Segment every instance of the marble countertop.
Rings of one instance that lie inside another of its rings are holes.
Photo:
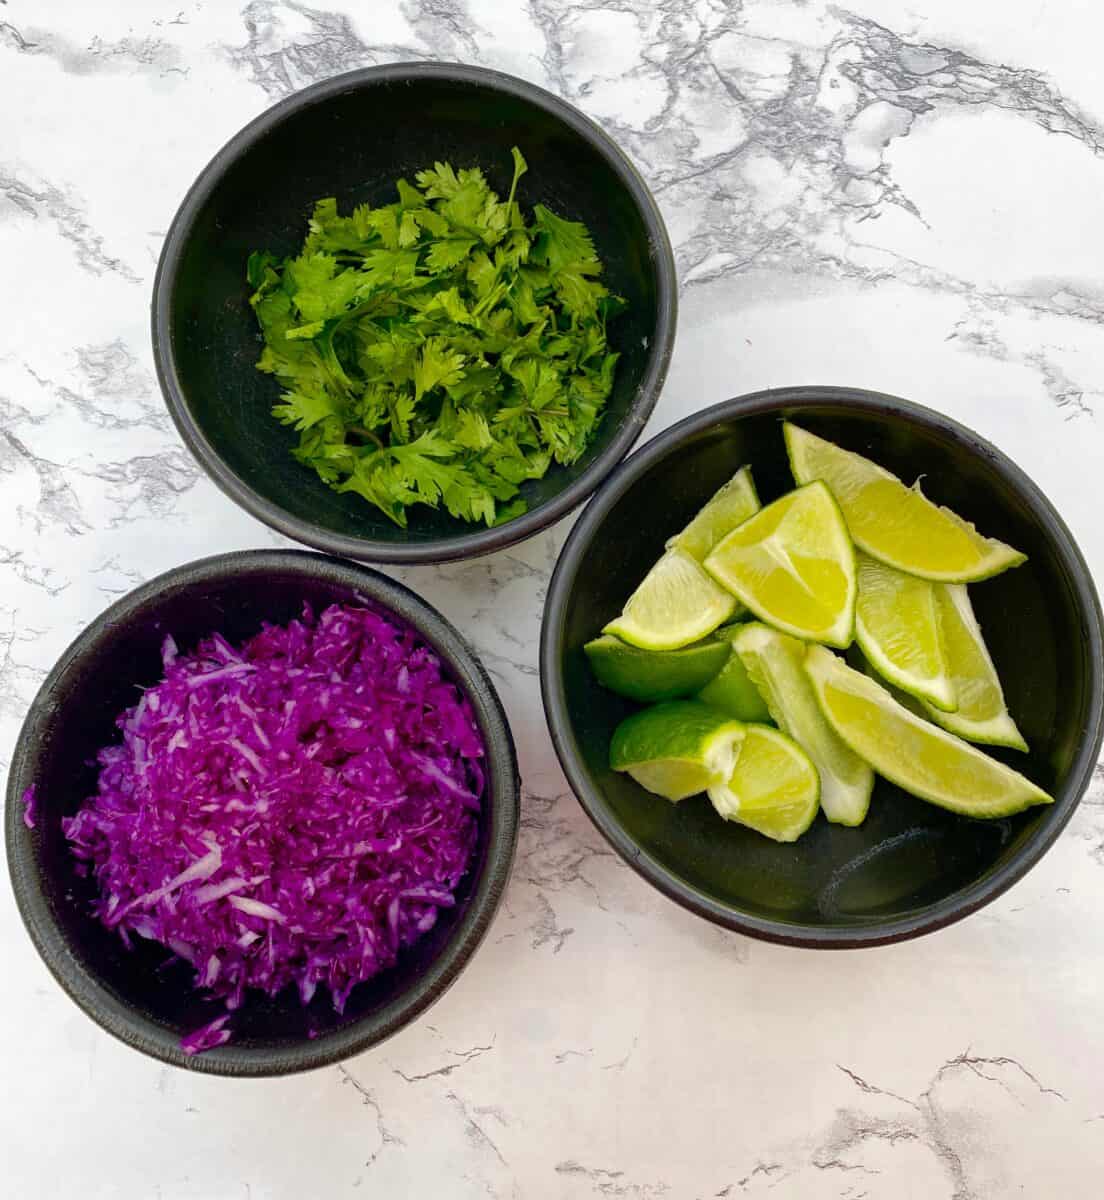
[[[1098,579],[1104,578],[1100,475],[1104,465],[1104,78],[1098,64],[1104,17],[1090,0],[660,0],[318,0],[0,1],[0,768],[43,673],[85,622],[134,584],[189,559],[232,548],[286,544],[227,501],[199,471],[167,420],[151,369],[147,302],[161,240],[181,195],[209,156],[243,123],[292,90],[346,69],[401,59],[450,58],[502,68],[554,90],[596,118],[619,140],[652,184],[669,226],[681,280],[681,324],[672,369],[649,430],[729,396],[776,384],[839,383],[897,392],[955,416],[998,444],[1036,479],[1071,525]],[[426,1018],[369,1055],[306,1076],[253,1083],[193,1076],[141,1058],[102,1033],[61,993],[37,958],[3,887],[0,1154],[4,1194],[30,1200],[244,1200],[358,1197],[890,1200],[974,1200],[1099,1195],[1104,1161],[1104,769],[1060,842],[1021,884],[970,920],[911,944],[833,955],[774,947],[718,930],[661,898],[606,848],[567,789],[545,731],[536,669],[540,603],[568,522],[506,553],[465,564],[398,571],[467,633],[495,674],[513,723],[524,771],[524,820],[513,882],[488,940],[460,981]]]

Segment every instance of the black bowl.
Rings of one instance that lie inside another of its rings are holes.
[[[88,1015],[125,1043],[168,1063],[214,1074],[243,1076],[280,1074],[313,1068],[356,1054],[396,1032],[434,1002],[457,977],[484,936],[501,897],[514,853],[519,815],[519,777],[507,719],[491,681],[457,631],[434,609],[406,588],[369,569],[300,551],[248,551],[217,556],[179,567],[139,587],[99,616],[62,655],[32,704],[13,756],[7,792],[6,837],[9,868],[19,909],[34,944],[59,983]],[[135,702],[137,686],[150,686],[162,676],[160,645],[169,632],[183,651],[216,629],[235,641],[257,633],[263,621],[283,623],[300,614],[305,600],[317,608],[363,596],[407,622],[436,650],[471,703],[488,749],[487,792],[471,869],[458,888],[456,908],[442,911],[434,930],[402,953],[396,966],[355,988],[341,1017],[320,993],[305,1010],[289,989],[270,1001],[252,991],[235,1017],[232,1043],[190,1058],[178,1048],[181,1035],[212,1019],[222,1007],[200,999],[183,964],[164,972],[164,950],[138,939],[129,952],[88,913],[95,883],[78,877],[59,822],[95,791],[97,749],[117,738],[115,715]],[[21,797],[29,785],[36,784],[36,826],[25,827]]]
[[[656,204],[635,168],[603,131],[571,106],[535,86],[497,72],[451,64],[395,64],[352,72],[305,89],[268,110],[238,133],[206,166],[184,200],[166,238],[154,285],[152,323],[156,370],[171,414],[185,442],[217,484],[251,514],[295,540],[356,560],[404,563],[446,561],[497,550],[535,534],[582,502],[634,444],[651,413],[666,375],[676,327],[677,286],[670,244]],[[298,436],[269,415],[280,391],[274,378],[254,369],[261,345],[245,282],[245,262],[253,249],[293,254],[302,241],[315,199],[335,195],[343,211],[358,203],[390,203],[396,181],[438,160],[480,167],[502,195],[508,190],[515,143],[531,165],[519,188],[524,207],[543,202],[561,215],[587,223],[606,269],[605,283],[628,301],[628,310],[609,325],[610,343],[621,355],[607,412],[593,443],[573,467],[557,467],[522,488],[529,512],[499,527],[485,530],[420,506],[411,511],[409,528],[403,531],[359,496],[334,492],[288,454]]]
[[[851,947],[896,941],[947,925],[986,904],[1021,877],[1053,843],[1086,789],[1102,738],[1102,616],[1088,569],[1069,531],[1044,495],[1016,465],[974,433],[937,413],[893,397],[852,389],[807,387],[757,393],[717,405],[671,427],[624,463],[595,497],[567,539],[551,582],[542,627],[541,674],[544,703],[558,755],[574,791],[592,820],[632,867],[672,899],[721,925],[770,940],[814,947]],[[1028,554],[1028,564],[971,588],[971,596],[1005,688],[1010,710],[1032,748],[1030,755],[992,751],[1052,792],[1056,802],[998,822],[967,820],[915,799],[879,778],[866,822],[854,829],[829,824],[822,815],[797,843],[784,846],[718,818],[703,795],[672,805],[607,767],[611,730],[634,706],[596,685],[581,648],[614,614],[674,533],[741,464],[750,463],[764,503],[792,488],[781,428],[782,417],[868,456],[910,481],[922,474],[926,494]]]

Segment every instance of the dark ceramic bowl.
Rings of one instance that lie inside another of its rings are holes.
[[[545,708],[560,761],[585,811],[630,865],[669,897],[721,925],[770,940],[813,947],[854,947],[895,941],[946,926],[995,898],[1035,864],[1064,827],[1088,783],[1100,748],[1102,729],[1102,616],[1088,569],[1069,531],[1041,491],[1010,460],[976,434],[935,412],[890,396],[843,388],[798,388],[757,393],[717,405],[670,428],[625,462],[594,498],[566,541],[548,592],[541,641],[541,676]],[[830,824],[820,815],[808,833],[793,845],[781,845],[717,817],[704,795],[672,805],[607,767],[611,732],[635,706],[596,685],[581,648],[612,617],[673,534],[741,464],[750,463],[764,503],[792,488],[780,424],[783,417],[872,458],[910,481],[922,473],[926,495],[1029,554],[1028,564],[970,588],[975,608],[1003,682],[1009,707],[1032,749],[1029,755],[992,750],[1055,795],[1055,804],[999,821],[969,821],[917,800],[879,778],[866,822],[854,829]]]
[[[14,754],[7,791],[6,838],[9,868],[19,909],[34,944],[59,983],[90,1017],[127,1044],[168,1063],[214,1074],[244,1076],[283,1074],[317,1067],[362,1052],[413,1020],[449,987],[480,943],[501,899],[514,852],[519,814],[519,781],[511,732],[494,686],[460,635],[438,612],[406,588],[369,569],[300,551],[248,551],[209,558],[175,569],[139,587],[99,616],[62,655],[33,702]],[[95,790],[97,749],[117,738],[115,715],[135,702],[136,688],[161,678],[160,645],[169,632],[183,651],[216,629],[236,641],[257,633],[263,621],[283,623],[300,614],[305,600],[316,608],[355,597],[367,597],[411,625],[436,650],[471,703],[488,749],[487,790],[471,869],[458,889],[456,908],[442,911],[435,929],[402,953],[396,966],[354,989],[342,1018],[320,993],[305,1010],[289,989],[271,1001],[252,991],[234,1020],[233,1042],[189,1059],[179,1050],[180,1037],[216,1016],[220,1007],[199,998],[183,965],[164,971],[164,950],[138,939],[129,952],[88,913],[95,884],[77,876],[59,822]],[[36,784],[37,821],[32,831],[23,824],[21,796],[30,784]]]
[[[207,165],[183,201],[166,238],[154,285],[152,327],[157,374],[171,414],[187,445],[216,483],[250,514],[297,541],[355,560],[407,563],[453,560],[504,548],[536,533],[581,503],[635,443],[656,402],[670,359],[676,324],[677,288],[670,244],[656,204],[634,166],[600,128],[565,102],[533,85],[497,72],[451,64],[388,65],[345,74],[301,91],[267,111],[243,129]],[[254,369],[262,345],[249,302],[244,268],[250,251],[266,248],[281,256],[298,250],[315,199],[335,195],[343,212],[358,203],[391,202],[396,181],[438,160],[481,167],[500,195],[508,191],[515,143],[530,162],[518,195],[526,209],[543,202],[560,215],[587,223],[605,267],[605,283],[628,301],[628,310],[609,325],[610,343],[621,355],[607,412],[594,441],[578,462],[523,485],[529,512],[495,529],[481,528],[419,506],[412,510],[405,532],[356,494],[337,494],[289,456],[298,436],[269,415],[280,391],[275,379]]]

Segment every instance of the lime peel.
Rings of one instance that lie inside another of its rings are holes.
[[[712,637],[717,641],[728,646],[729,650],[728,658],[717,674],[698,691],[697,698],[738,720],[746,722],[769,722],[772,718],[766,703],[749,674],[733,643],[741,627],[734,625],[717,630]]]
[[[610,747],[610,766],[617,771],[627,772],[645,789],[675,802],[722,782],[732,775],[745,726],[697,700],[668,701],[651,707],[624,719],[614,732]]]
[[[642,703],[662,701],[692,695],[708,685],[726,665],[731,656],[729,641],[710,638],[679,649],[667,651],[642,650],[610,635],[602,635],[583,646],[591,668],[599,683],[618,694]]]

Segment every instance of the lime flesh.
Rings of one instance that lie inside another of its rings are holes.
[[[725,781],[732,775],[745,726],[700,702],[685,700],[662,703],[626,718],[614,732],[610,748],[610,765],[614,770],[626,772],[647,790],[675,802]]]
[[[777,725],[809,755],[820,776],[820,804],[830,822],[853,826],[860,824],[867,814],[874,779],[872,769],[839,738],[823,715],[804,667],[806,644],[757,622],[744,625],[733,640],[736,650],[765,701]]]
[[[861,553],[857,557],[858,594],[856,608],[856,638],[866,658],[883,677],[903,690],[943,710],[956,708],[955,689],[946,666],[942,644],[937,592],[942,585],[903,573]]]
[[[954,812],[974,818],[997,818],[1017,813],[1033,805],[1052,803],[1052,798],[1030,780],[962,740],[909,711],[874,680],[851,667],[824,647],[810,646],[806,658],[806,671],[825,717],[839,737],[879,773],[909,793]]]
[[[1004,543],[981,536],[973,526],[948,509],[937,506],[876,463],[786,422],[784,432],[793,476],[800,485],[819,479],[830,487],[841,508],[854,544],[872,557],[907,573],[942,582],[966,582],[989,577],[1025,561],[1025,556]]]
[[[668,548],[679,548],[701,563],[723,538],[759,510],[760,505],[750,468],[745,465],[714,494],[688,525],[668,542]]]
[[[721,541],[705,561],[706,570],[762,620],[794,636],[845,647],[852,641],[856,591],[854,551],[838,506],[824,483],[815,482],[785,495],[750,518]]]
[[[608,623],[602,631],[642,649],[658,651],[679,649],[703,638],[732,615],[736,605],[732,595],[719,586],[689,554],[673,548],[664,554],[629,598],[621,615]]]
[[[816,768],[804,751],[788,736],[768,726],[749,724],[732,774],[727,782],[709,788],[709,797],[716,811],[725,819],[738,822],[780,842],[793,842],[808,829],[818,811],[820,784]]]
[[[730,641],[710,639],[672,651],[648,651],[637,648],[609,635],[604,635],[586,644],[584,649],[593,672],[600,683],[616,693],[640,702],[655,702],[693,695],[714,678],[732,656]]]
[[[971,741],[1006,746],[1027,752],[1028,746],[1008,711],[999,679],[973,610],[966,587],[962,585],[936,585],[942,643],[957,702],[956,711],[946,712],[924,705],[928,715],[947,730]]]

